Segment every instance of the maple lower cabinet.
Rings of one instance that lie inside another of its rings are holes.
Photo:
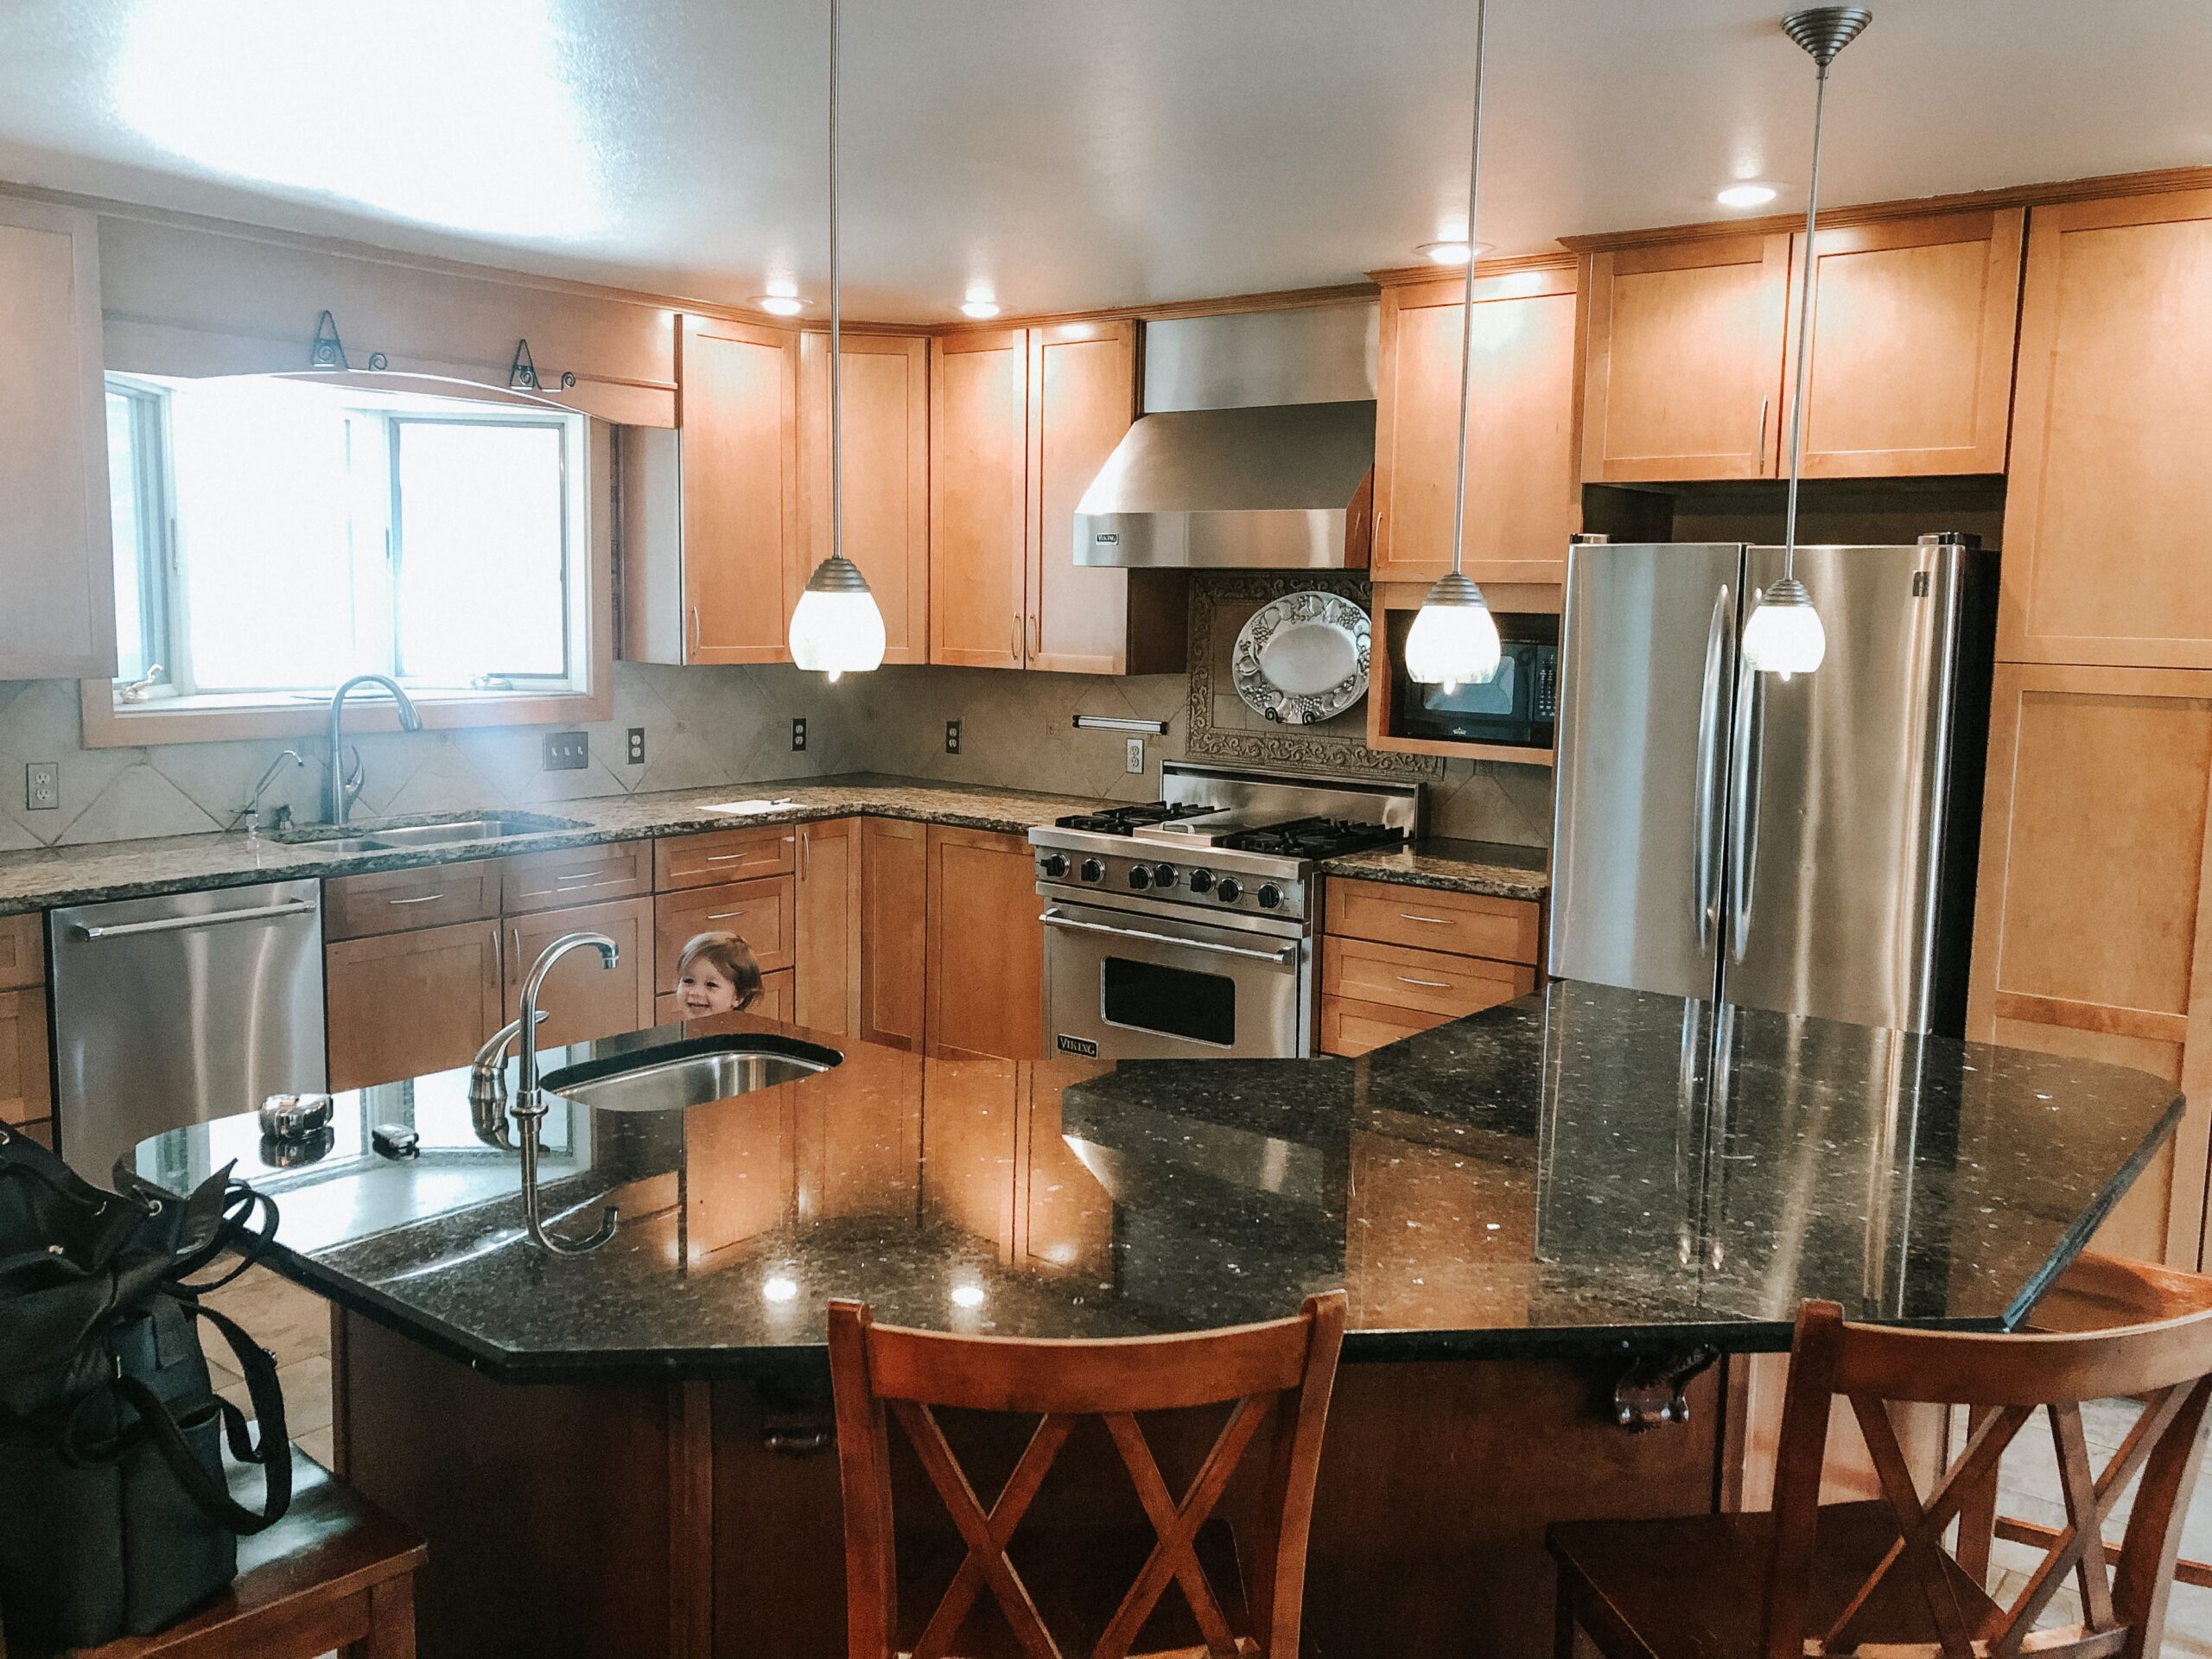
[[[10,321],[8,372],[0,377],[0,493],[8,503],[0,538],[0,679],[112,677],[118,668],[99,280],[95,216],[78,208],[11,199],[0,201],[0,305]]]
[[[929,661],[930,552],[929,343],[924,337],[842,334],[843,550],[866,577],[884,618],[887,664],[918,664]],[[833,551],[830,352],[827,334],[809,331],[799,340],[799,528],[785,572],[785,623],[812,570]]]
[[[600,931],[616,942],[620,959],[611,968],[604,967],[597,951],[583,948],[568,952],[551,968],[541,989],[539,1006],[547,1016],[537,1030],[541,1049],[639,1030],[655,1023],[654,906],[650,896],[510,916],[505,924],[505,982],[509,995],[517,998],[537,957],[557,938],[575,931]]]
[[[1587,296],[1581,477],[1584,482],[1684,481],[1772,477],[1777,465],[1790,238],[1777,232],[1708,238],[1601,251],[1591,256],[1584,287]]]
[[[934,1058],[1032,1059],[1039,1053],[1042,1023],[1042,933],[1032,849],[1024,836],[931,824],[927,833],[926,1052]]]
[[[679,389],[682,639],[676,660],[694,664],[788,661],[787,620],[798,593],[788,576],[800,557],[798,394],[799,339],[796,333],[689,315],[683,319],[678,368]]]
[[[1326,1055],[1353,1056],[1531,992],[1542,977],[1538,968],[1543,935],[1541,903],[1533,900],[1332,875],[1324,886],[1323,933],[1316,945],[1319,964],[1319,1050]]]
[[[2191,1104],[2178,1134],[2132,1189],[2099,1236],[2098,1249],[2193,1269],[2200,1263],[2212,1085],[2212,857],[2208,857],[2208,799],[2212,798],[2212,673],[2000,664],[1995,680],[1967,1033],[1972,1039],[2132,1065],[2168,1079],[2188,1092]]]
[[[504,1020],[501,930],[496,918],[334,940],[326,944],[325,976],[328,1086],[334,1090],[399,1081],[466,1064]]]
[[[54,1103],[49,1046],[48,1001],[45,988],[44,923],[41,914],[31,912],[0,918],[0,1124],[31,1129],[49,1147]]]
[[[860,1034],[862,1039],[919,1052],[925,1043],[929,896],[928,826],[920,823],[870,817],[861,820],[861,868],[862,918]]]
[[[795,906],[796,1022],[822,1033],[855,1037],[861,1033],[861,962],[862,819],[847,818],[802,824],[798,830]]]
[[[1578,284],[1573,269],[1520,270],[1477,279],[1470,424],[1465,570],[1478,582],[1563,582],[1567,540],[1580,525],[1580,484],[1574,444],[1575,346]],[[1377,582],[1433,582],[1450,569],[1462,344],[1463,282],[1440,281],[1387,287],[1382,298],[1371,577]]]
[[[943,665],[1020,668],[1026,641],[1027,486],[1027,477],[1029,352],[1027,330],[1011,329],[961,334],[933,340],[931,380],[930,562],[931,567],[930,661]]]
[[[2007,660],[2159,667],[2212,667],[2212,583],[2202,548],[2202,483],[2212,434],[2212,189],[2040,206],[2030,216],[2005,519],[1999,655]]]

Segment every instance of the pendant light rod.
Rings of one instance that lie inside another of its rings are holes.
[[[1468,251],[1463,291],[1463,324],[1455,491],[1451,569],[1455,576],[1462,572],[1468,470],[1467,450],[1470,424],[1473,310],[1478,243],[1476,233],[1488,0],[1476,0],[1473,96],[1465,237]]]
[[[830,348],[830,447],[832,505],[832,558],[842,558],[842,404],[841,279],[837,191],[838,163],[838,113],[840,29],[840,0],[830,0],[830,23],[829,113],[828,117],[830,255],[831,281]]]

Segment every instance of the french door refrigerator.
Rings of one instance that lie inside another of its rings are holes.
[[[1827,658],[1816,671],[1788,678],[1751,671],[1739,652],[1740,634],[1760,592],[1782,575],[1783,549],[1738,544],[1575,544],[1569,552],[1562,633],[1549,951],[1551,975],[1875,1026],[1956,1035],[1961,1032],[1994,632],[1998,558],[1968,537],[1942,534],[1910,545],[1799,547],[1796,572],[1815,597],[1827,632]]]

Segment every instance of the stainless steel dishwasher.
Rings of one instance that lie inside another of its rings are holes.
[[[48,918],[60,1152],[88,1179],[105,1183],[113,1161],[143,1139],[172,1128],[256,1109],[269,1093],[321,1090],[326,1084],[323,961],[319,882],[298,880],[202,891],[54,910]]]

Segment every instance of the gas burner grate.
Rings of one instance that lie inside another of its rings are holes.
[[[1055,820],[1055,828],[1113,835],[1128,835],[1140,827],[1204,815],[1215,810],[1207,804],[1153,803],[1113,808],[1099,812],[1071,815]]]
[[[1310,860],[1322,859],[1400,842],[1407,837],[1404,830],[1347,820],[1313,817],[1230,834],[1217,843],[1229,849]]]

